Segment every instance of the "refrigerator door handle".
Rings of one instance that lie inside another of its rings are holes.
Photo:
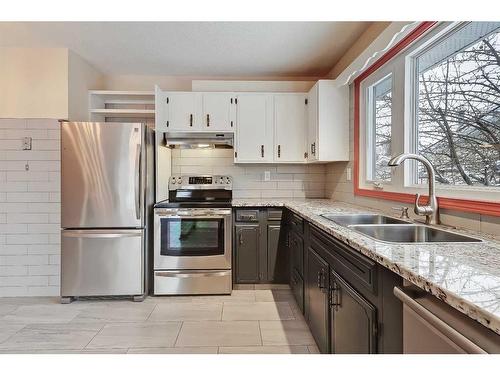
[[[135,169],[136,176],[135,185],[135,191],[136,195],[135,200],[135,205],[136,217],[139,221],[141,215],[140,210],[140,206],[141,186],[140,188],[141,180],[141,145],[139,144],[138,143],[136,152]]]
[[[139,229],[126,229],[104,230],[96,230],[92,229],[90,230],[62,230],[61,233],[62,237],[71,237],[94,238],[111,238],[134,237],[139,237],[143,235],[143,231]]]

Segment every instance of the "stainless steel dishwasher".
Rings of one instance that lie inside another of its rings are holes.
[[[500,335],[477,322],[423,290],[414,286],[394,287],[394,294],[403,304],[403,353],[408,354],[457,354],[474,353],[478,354],[495,353],[500,353]]]

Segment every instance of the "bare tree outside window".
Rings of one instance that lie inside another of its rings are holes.
[[[417,134],[418,152],[430,160],[436,170],[438,183],[449,185],[462,185],[492,187],[500,187],[500,31],[498,29],[474,42],[418,73],[418,109],[417,117],[418,125]],[[420,164],[417,174],[417,183],[426,183],[427,173]]]
[[[371,158],[372,171],[370,171],[369,179],[375,181],[382,181],[384,182],[391,181],[391,168],[387,166],[391,156],[391,137],[392,115],[392,77],[390,76],[385,78],[371,88],[372,92],[372,97],[371,130],[372,134],[371,138],[374,143],[372,152],[370,156]]]

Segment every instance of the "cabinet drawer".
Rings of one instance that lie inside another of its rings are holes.
[[[291,230],[296,231],[296,232],[301,234],[302,235],[304,231],[304,223],[303,219],[299,216],[295,214],[291,213],[290,218],[290,226]]]
[[[243,222],[258,222],[259,220],[259,211],[257,210],[237,210],[236,213],[236,221]]]
[[[376,284],[377,267],[376,263],[372,261],[368,258],[358,253],[342,242],[328,235],[316,228],[311,227],[311,240],[320,243],[329,256],[334,269],[343,277],[355,286],[361,286],[376,294]]]
[[[281,220],[282,216],[282,210],[280,209],[268,209],[267,212],[267,216],[268,220],[277,220],[275,221]]]
[[[304,283],[302,277],[298,273],[296,270],[292,270],[292,275],[291,273],[290,281],[292,292],[299,307],[302,313],[304,313]]]

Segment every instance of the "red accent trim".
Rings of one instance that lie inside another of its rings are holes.
[[[353,178],[354,188],[354,194],[356,195],[395,201],[409,203],[413,203],[415,198],[413,194],[391,192],[376,190],[364,189],[359,187],[359,146],[360,108],[360,86],[362,81],[399,53],[420,37],[431,28],[436,25],[436,21],[427,21],[421,23],[409,34],[390,49],[354,80],[354,174]],[[439,207],[458,211],[469,212],[495,216],[500,216],[500,202],[484,201],[450,198],[438,197]]]

